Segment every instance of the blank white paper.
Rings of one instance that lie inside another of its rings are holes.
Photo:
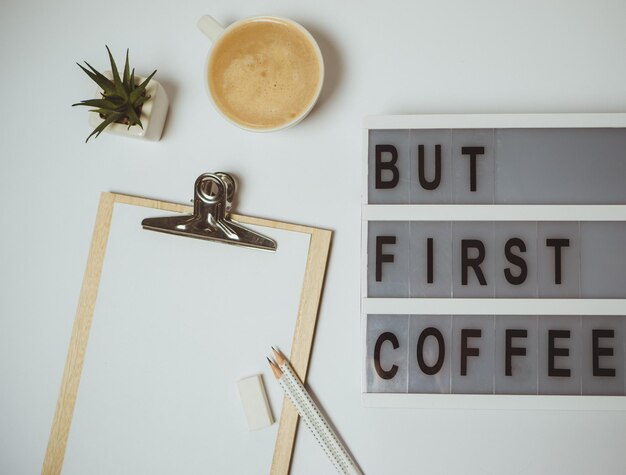
[[[116,203],[98,296],[63,469],[65,475],[155,474],[268,473],[271,462],[278,423],[264,430],[249,432],[237,390],[237,380],[262,372],[271,406],[278,417],[283,395],[265,360],[273,344],[289,354],[297,315],[310,238],[308,234],[249,226],[278,241],[278,251],[274,253],[143,230],[140,223],[147,216],[165,216],[173,213]]]

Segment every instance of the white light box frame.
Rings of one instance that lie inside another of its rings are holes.
[[[586,410],[626,410],[626,396],[548,395],[462,394],[366,393],[366,326],[368,314],[410,315],[582,315],[626,315],[626,299],[502,298],[367,298],[368,275],[367,235],[369,221],[615,221],[626,222],[626,205],[580,205],[424,204],[368,204],[368,150],[370,130],[417,129],[527,129],[626,128],[626,114],[618,113],[589,114],[512,114],[371,116],[364,119],[362,157],[363,174],[362,182],[361,293],[362,389],[362,404],[367,407],[455,409]]]

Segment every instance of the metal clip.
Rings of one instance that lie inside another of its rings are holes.
[[[236,183],[233,177],[226,173],[219,172],[215,173],[206,173],[199,176],[194,185],[194,198],[193,202],[194,210],[192,215],[146,218],[141,222],[144,229],[162,232],[195,238],[215,241],[263,250],[276,251],[277,247],[276,241],[253,231],[231,220],[229,216],[236,191]]]

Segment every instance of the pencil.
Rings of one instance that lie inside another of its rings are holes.
[[[277,350],[272,348],[277,363],[267,358],[273,372],[281,387],[300,415],[305,424],[314,436],[334,466],[338,473],[350,475],[363,475],[319,408],[312,399],[298,377],[292,369],[287,359]]]

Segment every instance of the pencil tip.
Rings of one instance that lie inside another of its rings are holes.
[[[268,357],[266,357],[271,368],[276,378],[276,379],[280,379],[282,376],[282,372],[275,362],[274,362]]]
[[[274,354],[275,359],[279,366],[282,366],[286,361],[286,359],[282,353],[277,349],[273,347],[272,346],[272,350]]]

